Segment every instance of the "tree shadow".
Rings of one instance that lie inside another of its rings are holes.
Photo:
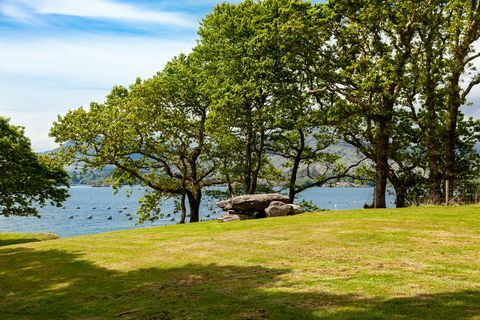
[[[274,269],[257,266],[208,265],[192,264],[166,268],[159,267],[122,272],[104,268],[82,259],[79,254],[58,250],[43,251],[26,248],[5,248],[0,251],[0,318],[5,319],[393,319],[471,319],[480,315],[480,291],[455,292],[385,300],[368,298],[353,294],[335,294],[313,291],[300,292],[286,288],[284,276],[293,271],[286,269]]]
[[[35,238],[17,238],[15,239],[0,239],[0,247],[10,245],[26,243],[31,242],[37,242],[42,240]]]
[[[24,243],[44,241],[53,240],[60,238],[56,235],[51,233],[41,233],[33,234],[27,233],[23,234],[19,233],[0,233],[0,247],[10,245],[20,244]]]

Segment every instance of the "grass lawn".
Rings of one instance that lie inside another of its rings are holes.
[[[59,238],[57,235],[50,233],[9,233],[11,232],[4,233],[0,232],[0,247],[3,246],[24,243],[33,242],[58,239]]]
[[[0,319],[321,319],[480,319],[480,207],[469,206],[452,208],[435,207],[314,213],[290,217],[228,223],[209,222],[196,224],[133,230],[0,247]]]

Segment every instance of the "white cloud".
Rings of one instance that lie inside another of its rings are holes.
[[[172,26],[194,28],[198,25],[196,20],[183,14],[175,12],[168,12],[153,10],[111,0],[18,0],[16,1],[8,0],[0,5],[0,10],[3,14],[24,22],[28,22],[33,20],[35,15],[46,15],[53,14],[71,16],[95,19],[116,20],[131,22],[157,24],[162,24]]]
[[[138,75],[143,78],[149,77],[160,71],[168,60],[182,52],[188,53],[194,45],[194,41],[176,41],[148,38],[119,37],[77,36],[74,40],[62,39],[40,39],[0,40],[0,116],[12,117],[12,123],[26,127],[26,133],[32,140],[34,149],[38,151],[51,149],[56,146],[48,136],[49,129],[58,114],[63,114],[69,109],[85,105],[92,101],[101,101],[114,84],[130,85]]]

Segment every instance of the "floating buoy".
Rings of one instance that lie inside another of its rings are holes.
[[[89,219],[89,220],[94,218],[93,217],[93,215],[92,217],[91,215],[86,218]]]
[[[108,220],[112,220],[113,219],[112,216],[108,216],[107,219]]]

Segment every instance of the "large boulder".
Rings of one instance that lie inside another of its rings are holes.
[[[273,217],[282,216],[293,215],[297,214],[302,213],[302,209],[300,206],[286,203],[278,201],[274,201],[270,203],[269,207],[265,209],[265,210],[267,217]]]
[[[260,212],[264,212],[270,205],[273,201],[284,203],[288,203],[289,199],[288,197],[280,194],[254,194],[252,195],[244,195],[236,197],[223,201],[217,203],[217,206],[221,208],[224,211],[232,210],[240,212],[246,212],[251,213]]]

